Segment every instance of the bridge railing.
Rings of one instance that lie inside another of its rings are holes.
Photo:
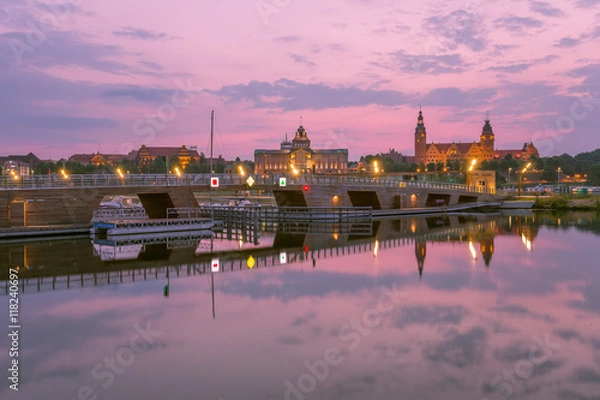
[[[0,176],[0,190],[38,189],[53,188],[70,188],[148,186],[210,186],[211,177],[219,177],[219,186],[236,185],[245,185],[248,178],[233,174],[187,174],[180,176],[172,174],[128,174],[123,176],[108,174],[81,174],[64,177],[59,175],[35,175],[21,176],[17,179],[6,175]],[[288,185],[301,184],[306,184],[340,186],[378,186],[423,189],[434,189],[460,191],[478,193],[494,193],[491,189],[487,188],[452,183],[403,180],[401,177],[388,177],[328,175],[304,175],[299,177],[293,176],[286,176]],[[253,175],[254,185],[279,187],[279,176],[272,175],[266,176]]]

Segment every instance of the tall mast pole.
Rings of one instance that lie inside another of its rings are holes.
[[[210,137],[210,176],[212,179],[213,169],[213,148],[214,126],[214,110],[212,110],[211,112],[211,116]],[[209,204],[212,204],[212,183],[209,189]]]
[[[212,110],[211,113],[210,141],[210,176],[212,181],[213,167],[213,148],[214,126],[214,110]],[[215,309],[214,275],[211,267],[211,289],[212,311],[212,316],[214,320],[216,316]],[[212,205],[212,182],[209,189],[209,204]],[[211,206],[211,221],[214,221],[213,210]],[[213,250],[213,240],[211,237],[211,254]]]

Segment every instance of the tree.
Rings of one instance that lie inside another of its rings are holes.
[[[557,179],[558,170],[554,168],[550,167],[546,167],[542,172],[540,176],[540,180],[545,181],[549,183],[556,183]]]
[[[600,186],[600,163],[597,163],[590,166],[587,173],[588,175],[587,183],[592,186]]]
[[[166,173],[166,160],[164,156],[157,156],[150,164],[148,168],[148,172],[151,173]]]

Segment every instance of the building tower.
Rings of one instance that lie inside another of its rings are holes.
[[[490,123],[489,114],[485,121],[480,138],[480,146],[482,153],[482,158],[485,160],[493,160],[494,156],[494,143],[495,137]]]
[[[292,145],[293,149],[310,149],[310,141],[307,136],[306,131],[302,125],[301,124],[296,132],[294,139],[292,141]]]
[[[424,264],[426,255],[426,241],[423,241],[419,242],[415,241],[415,255],[417,260],[417,264],[419,273],[419,277],[422,278],[424,268]]]
[[[285,139],[281,142],[280,147],[281,150],[292,150],[292,142],[289,142],[287,132],[285,135]]]
[[[427,148],[426,141],[426,131],[424,123],[422,111],[420,109],[417,124],[415,130],[415,161],[418,163],[425,163],[426,159],[426,152]]]
[[[494,253],[494,233],[490,234],[485,234],[482,238],[480,242],[480,249],[486,266],[490,266],[491,259]]]

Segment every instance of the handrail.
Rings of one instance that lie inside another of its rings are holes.
[[[79,174],[66,177],[51,175],[32,175],[22,176],[17,179],[7,175],[0,176],[0,190],[15,190],[38,189],[126,187],[147,186],[209,186],[211,177],[219,177],[219,185],[246,185],[246,178],[232,174],[187,174],[180,177],[173,174],[129,174],[124,176],[108,174]],[[492,189],[452,183],[403,180],[400,176],[392,176],[379,178],[368,176],[305,175],[298,177],[287,177],[287,185],[299,185],[310,184],[314,185],[359,186],[377,186],[422,189],[451,190],[482,193],[493,193]],[[274,188],[279,187],[279,176],[260,176],[253,176],[254,185],[266,185]]]

